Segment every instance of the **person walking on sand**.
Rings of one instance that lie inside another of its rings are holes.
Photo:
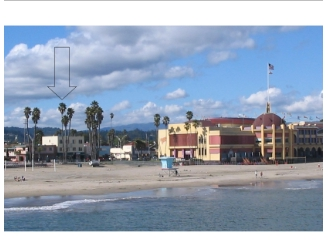
[[[257,179],[257,170],[255,170],[255,176]]]
[[[262,170],[260,173],[261,179],[263,175],[263,174]]]

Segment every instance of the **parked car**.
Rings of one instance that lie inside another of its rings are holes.
[[[97,160],[93,160],[89,162],[89,165],[93,167],[99,166],[100,164],[101,163]]]

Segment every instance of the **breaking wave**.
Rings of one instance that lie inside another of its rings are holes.
[[[86,199],[78,200],[66,201],[58,203],[52,205],[44,206],[18,207],[4,208],[4,212],[17,211],[45,211],[60,210],[69,208],[75,205],[82,204],[98,203],[105,202],[111,202],[121,200],[127,200],[138,199],[142,197],[127,197],[125,198],[118,198],[98,199]]]

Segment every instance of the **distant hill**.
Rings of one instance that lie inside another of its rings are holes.
[[[116,131],[121,131],[125,130],[128,131],[132,131],[137,129],[143,131],[151,131],[156,130],[154,123],[133,123],[135,124],[131,124],[119,126],[113,126],[113,129]],[[105,127],[100,129],[102,130],[100,131],[108,131],[112,128],[110,127]],[[162,123],[159,127],[159,129],[165,129],[165,127]]]
[[[4,140],[7,141],[14,141],[17,135],[17,141],[19,142],[23,142],[24,140],[24,128],[14,127],[4,127]],[[43,131],[44,135],[49,136],[54,135],[55,132],[59,130],[59,128],[48,127],[40,128],[38,126],[37,130],[40,129]],[[32,137],[34,134],[34,127],[29,127],[29,133]],[[27,132],[26,133],[27,135]]]
[[[124,130],[126,130],[130,139],[137,139],[137,138],[141,139],[145,138],[147,131],[149,134],[155,135],[156,129],[154,123],[141,123],[137,124],[131,124],[119,126],[115,126],[113,127],[116,132],[116,134],[121,135]],[[13,142],[17,135],[17,141],[22,143],[24,140],[24,128],[14,127],[4,127],[4,140]],[[55,134],[61,128],[47,127],[39,127],[36,129],[42,130],[45,136],[51,136]],[[112,127],[105,127],[101,129],[101,134],[105,140],[107,138],[107,133]],[[29,133],[33,138],[34,132],[34,127],[29,127]],[[162,123],[159,127],[159,129],[164,129],[165,127]],[[87,133],[88,131],[86,128],[83,132]]]

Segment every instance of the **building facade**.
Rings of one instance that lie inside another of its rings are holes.
[[[275,114],[269,111],[255,118],[217,118],[204,120],[200,120],[198,126],[194,127],[192,123],[189,130],[185,130],[185,123],[175,124],[169,124],[167,129],[162,129],[158,131],[159,156],[170,156],[187,160],[191,158],[201,159],[205,161],[234,162],[233,161],[243,162],[262,161],[260,162],[279,161],[285,162],[299,158],[315,159],[318,160],[322,159],[323,145],[323,122],[306,122],[302,121],[286,124],[285,120]]]
[[[84,136],[70,136],[67,145],[67,154],[68,158],[71,157],[75,157],[79,160],[83,154],[84,156]],[[57,157],[61,158],[63,155],[64,149],[63,142],[61,136],[43,136],[42,139],[42,145],[45,146],[56,146],[56,151]]]

